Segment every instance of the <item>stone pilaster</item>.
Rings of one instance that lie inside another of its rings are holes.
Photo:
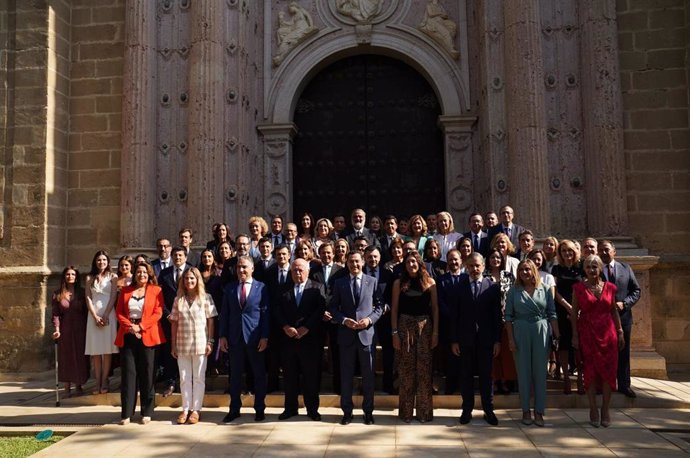
[[[584,154],[586,183],[588,232],[593,235],[621,235],[627,231],[626,189],[623,150],[622,99],[619,77],[618,43],[615,0],[579,0],[581,48],[581,68],[584,129]]]
[[[127,0],[125,22],[125,60],[124,67],[122,149],[121,164],[121,243],[124,248],[129,249],[152,246],[155,240],[154,227],[156,196],[156,119],[155,115],[156,97],[156,3],[148,0]]]
[[[223,3],[212,0],[196,0],[191,3],[191,42],[189,76],[189,97],[190,101],[188,130],[190,143],[187,167],[188,187],[188,197],[187,220],[189,226],[197,233],[208,233],[213,223],[222,220],[224,200],[221,195],[223,188],[223,138],[224,134],[223,117],[224,104],[223,89]]]
[[[475,198],[475,184],[473,168],[473,127],[477,120],[477,117],[441,115],[438,122],[444,133],[445,175],[445,185],[447,197],[447,206],[449,211],[453,216],[456,228],[464,227],[464,222],[468,220],[470,214],[475,210],[473,206]]]
[[[515,209],[517,221],[541,235],[547,234],[550,228],[550,210],[548,177],[546,159],[547,148],[544,91],[543,77],[544,78],[539,5],[538,0],[515,0],[503,3],[503,12],[505,36],[504,43],[506,90],[506,109],[509,173],[508,185],[511,197],[510,204]]]
[[[292,123],[287,124],[273,124],[256,126],[263,139],[265,193],[265,214],[270,215],[279,215],[289,219],[292,214],[292,155],[293,139],[297,132],[296,126]]]

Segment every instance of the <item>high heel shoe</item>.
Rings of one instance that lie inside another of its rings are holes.
[[[605,416],[602,408],[601,416],[601,420],[600,425],[605,428],[609,427],[611,423],[610,413],[607,412]]]
[[[598,428],[599,426],[599,415],[597,410],[596,409],[594,410],[590,409],[590,425],[594,427],[594,428]]]
[[[556,361],[554,360],[550,360],[549,362],[548,373],[548,377],[554,379],[555,379],[556,375]]]

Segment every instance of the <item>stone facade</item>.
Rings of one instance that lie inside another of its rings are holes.
[[[47,309],[56,274],[67,263],[86,269],[95,250],[104,248],[115,254],[150,251],[158,234],[175,238],[178,228],[189,225],[203,244],[212,223],[223,219],[240,232],[249,214],[292,214],[292,140],[299,130],[292,117],[297,98],[312,76],[329,63],[351,54],[379,53],[403,60],[423,74],[435,90],[443,110],[438,123],[445,137],[446,203],[459,223],[473,211],[511,203],[520,221],[545,236],[615,236],[642,278],[644,301],[637,306],[636,348],[652,353],[655,348],[673,365],[690,365],[685,349],[690,342],[690,230],[688,79],[690,8],[681,0],[440,1],[370,0],[360,2],[263,0],[88,0],[24,1],[0,0],[0,79],[8,83],[0,87],[0,288],[0,369],[23,370],[44,367]]]

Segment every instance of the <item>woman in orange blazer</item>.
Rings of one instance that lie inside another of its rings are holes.
[[[163,314],[164,303],[162,289],[158,286],[152,265],[142,262],[136,266],[133,283],[123,288],[117,302],[116,311],[119,327],[115,343],[120,349],[122,379],[121,386],[121,425],[129,424],[130,418],[134,415],[138,386],[140,394],[142,424],[150,423],[153,414],[155,398],[154,385],[154,371],[155,347],[165,341],[160,321]]]

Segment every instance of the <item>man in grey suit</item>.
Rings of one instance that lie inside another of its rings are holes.
[[[499,213],[500,223],[490,229],[488,233],[490,244],[494,236],[499,233],[505,233],[509,238],[514,247],[519,247],[519,235],[526,230],[525,228],[517,224],[513,223],[514,213],[512,207],[506,205],[500,209]]]
[[[338,334],[338,342],[340,350],[341,390],[341,407],[343,411],[342,426],[351,423],[353,416],[353,379],[355,371],[355,363],[359,358],[362,380],[364,423],[368,425],[373,424],[374,392],[375,377],[374,368],[375,347],[374,342],[374,325],[382,315],[383,303],[377,287],[377,279],[363,274],[364,261],[360,252],[350,252],[347,259],[348,275],[334,281],[330,306],[334,322],[339,325]]]
[[[639,300],[641,290],[631,267],[627,264],[615,261],[616,250],[614,244],[608,240],[604,240],[599,245],[600,256],[604,264],[603,275],[605,280],[615,284],[617,288],[615,299],[622,326],[625,345],[619,352],[617,379],[618,391],[628,397],[635,399],[636,395],[631,388],[630,371],[630,340],[633,321],[632,308]]]

